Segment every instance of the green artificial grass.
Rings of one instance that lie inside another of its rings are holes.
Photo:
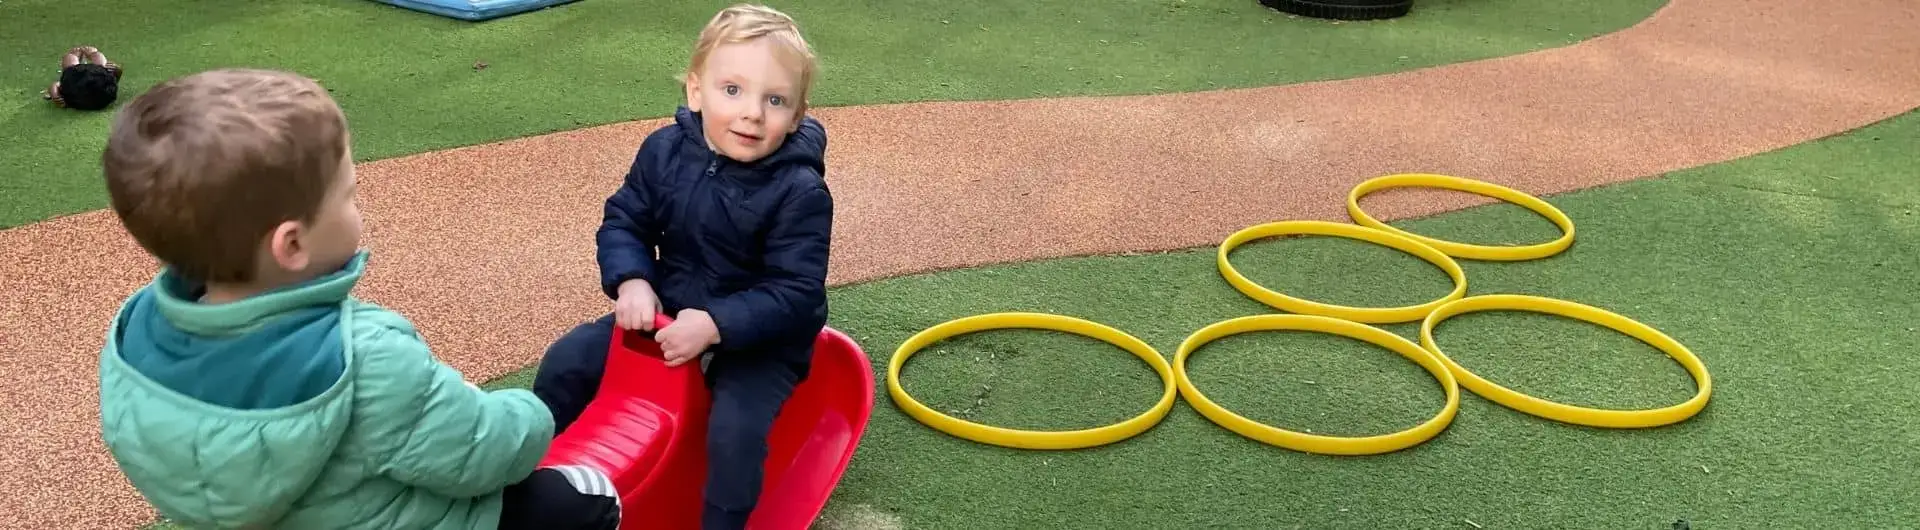
[[[57,78],[58,57],[71,45],[92,44],[126,67],[121,104],[165,78],[218,67],[241,66],[291,69],[322,80],[344,107],[354,125],[356,158],[369,160],[632,119],[667,115],[682,96],[673,81],[701,24],[729,1],[586,0],[553,9],[475,24],[395,8],[367,0],[267,0],[247,2],[200,0],[8,0],[0,3],[0,20],[20,31],[0,31],[0,54],[10,58],[0,81],[0,229],[106,205],[97,163],[111,114],[56,110],[36,95]],[[1280,15],[1251,0],[1034,1],[1030,0],[810,0],[770,2],[796,16],[824,60],[815,105],[1203,90],[1365,76],[1560,46],[1631,25],[1652,13],[1664,1],[1563,2],[1424,0],[1408,18],[1372,23],[1339,23]]]
[[[868,435],[825,517],[829,521],[881,521],[916,528],[1191,527],[1292,528],[1660,528],[1685,519],[1695,528],[1869,528],[1920,519],[1920,484],[1902,463],[1920,460],[1920,376],[1913,372],[1920,294],[1920,181],[1912,179],[1920,111],[1839,136],[1728,163],[1550,197],[1578,226],[1576,246],[1553,258],[1520,263],[1465,262],[1470,295],[1506,292],[1562,298],[1605,308],[1661,329],[1702,357],[1716,381],[1708,409],[1686,423],[1648,430],[1607,430],[1564,425],[1514,412],[1467,392],[1453,426],[1436,439],[1406,451],[1373,457],[1321,457],[1261,445],[1212,425],[1181,402],[1162,425],[1134,439],[1099,449],[1062,452],[1015,451],[941,435],[905,416],[880,392]],[[942,321],[991,311],[1042,311],[1087,318],[1137,335],[1170,357],[1187,334],[1215,321],[1271,311],[1232,290],[1217,274],[1211,248],[1146,256],[1061,259],[898,278],[833,290],[833,322],[867,347],[878,375],[904,338]],[[907,364],[903,385],[925,404],[975,421],[1015,428],[1068,429],[1114,423],[1144,411],[1158,396],[1159,384],[1145,364],[1117,349],[1069,335],[1035,331],[992,331],[936,343]],[[1229,337],[1200,350],[1190,362],[1195,384],[1217,402],[1258,421],[1324,434],[1364,436],[1410,428],[1437,412],[1443,397],[1427,372],[1390,352],[1342,338],[1291,331]],[[1435,336],[1450,357],[1497,383],[1544,398],[1596,407],[1649,408],[1683,402],[1696,390],[1684,370],[1649,346],[1596,326],[1546,315],[1494,312],[1459,316],[1442,323]],[[1439,269],[1396,251],[1331,237],[1255,242],[1232,254],[1235,264],[1256,281],[1298,296],[1351,305],[1407,305],[1444,295],[1451,286]],[[1558,235],[1551,223],[1503,203],[1393,224],[1431,236],[1494,245],[1546,240]],[[1417,342],[1417,324],[1382,326]],[[496,381],[495,386],[525,386],[530,371]]]

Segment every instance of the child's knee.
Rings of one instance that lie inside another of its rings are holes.
[[[710,416],[708,433],[710,452],[738,456],[752,456],[764,451],[768,436],[782,403],[778,395],[753,395],[749,396],[716,396]]]
[[[567,401],[561,408],[584,407],[584,403],[571,403],[592,395],[597,387],[604,367],[613,332],[611,320],[603,319],[578,325],[553,342],[544,353],[535,376],[534,390],[553,406],[554,400]]]
[[[603,357],[610,346],[614,332],[611,315],[591,322],[580,324],[571,329],[549,346],[545,355],[547,359],[561,358],[576,362],[578,357],[589,356]]]
[[[771,428],[772,416],[733,414],[715,414],[709,420],[709,452],[731,455],[750,454],[764,449]]]

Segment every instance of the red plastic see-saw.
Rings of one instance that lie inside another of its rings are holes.
[[[623,506],[622,529],[698,530],[706,468],[706,438],[710,397],[697,362],[666,367],[659,345],[646,332],[616,329],[599,392],[575,423],[554,440],[541,466],[571,464],[592,466],[608,473],[620,494]],[[869,358],[851,338],[828,326],[818,336],[809,376],[798,385],[771,427],[762,493],[747,528],[758,530],[799,530],[807,528],[818,516],[842,476],[864,432],[873,405],[874,385]],[[671,319],[661,314],[655,320],[655,330],[671,325]]]

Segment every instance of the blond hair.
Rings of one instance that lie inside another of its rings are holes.
[[[188,279],[206,282],[247,282],[256,278],[256,257],[261,244],[276,225],[289,220],[311,221],[340,173],[348,147],[348,132],[344,114],[324,88],[312,80],[287,72],[245,69],[220,69],[167,80],[131,101],[115,117],[102,158],[106,185],[112,207],[127,231],[147,251]]]
[[[802,35],[795,20],[781,11],[763,5],[737,4],[719,11],[700,32],[689,61],[687,74],[696,74],[703,68],[708,57],[715,48],[721,45],[743,43],[762,38],[771,38],[781,45],[776,47],[784,52],[782,59],[796,67],[799,80],[797,110],[803,115],[808,106],[808,97],[817,68],[817,58]],[[688,78],[683,74],[681,82]]]

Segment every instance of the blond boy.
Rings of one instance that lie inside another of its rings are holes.
[[[763,6],[737,5],[719,12],[699,34],[684,81],[686,98],[673,123],[651,134],[641,145],[621,186],[607,199],[596,241],[602,288],[614,307],[606,316],[573,329],[548,348],[533,390],[554,407],[557,424],[563,429],[579,416],[597,388],[614,328],[655,331],[670,366],[698,360],[714,395],[708,442],[709,471],[704,492],[703,527],[709,529],[743,528],[760,494],[768,433],[775,416],[809,369],[813,342],[828,317],[825,290],[833,214],[833,200],[823,180],[826,130],[805,112],[815,70],[814,56],[790,16]],[[655,313],[671,314],[676,321],[663,329],[651,330]]]

